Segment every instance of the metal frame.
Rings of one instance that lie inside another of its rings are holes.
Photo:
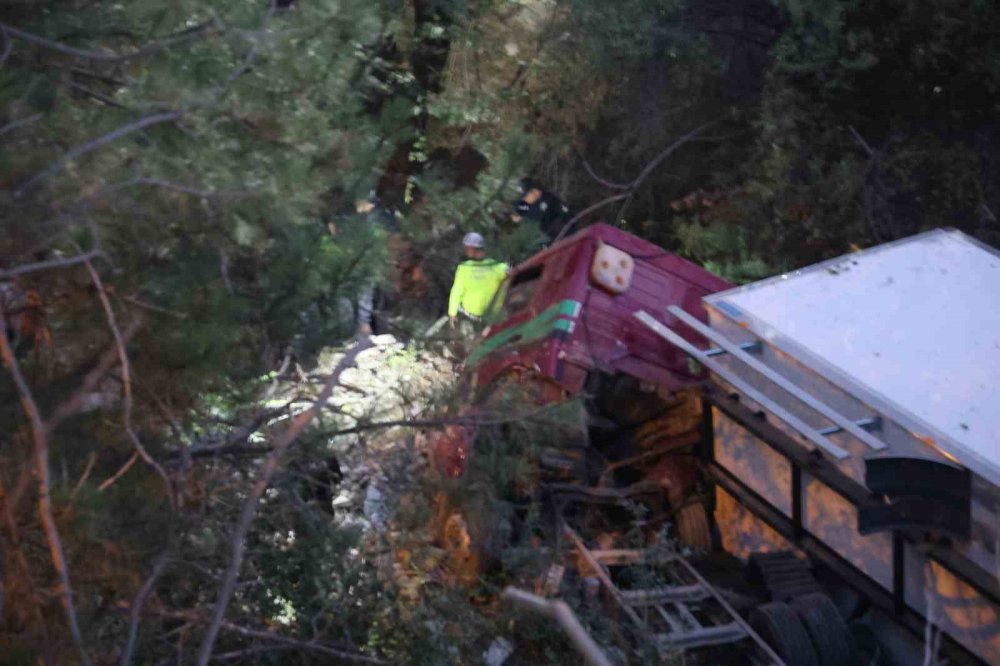
[[[797,494],[800,507],[796,510],[796,497],[792,498],[792,518],[788,517],[714,460],[705,464],[705,470],[713,480],[757,516],[798,547],[826,565],[860,593],[896,619],[916,636],[922,636],[927,620],[907,605],[905,599],[905,546],[909,540],[899,532],[892,532],[892,590],[887,590],[805,529],[801,521],[801,471],[806,471],[812,477],[842,496],[858,509],[879,504],[878,500],[863,486],[842,472],[828,461],[811,456],[792,438],[772,424],[759,417],[735,397],[723,395],[712,387],[704,387],[704,402],[714,407],[787,459],[792,469],[792,492]],[[920,544],[927,556],[974,589],[990,602],[1000,605],[1000,582],[973,562],[949,549],[929,544]],[[957,664],[982,665],[983,661],[946,634],[945,647]]]
[[[867,430],[878,430],[882,428],[882,420],[881,416],[875,416],[854,421],[854,424],[860,428]],[[830,427],[819,430],[820,434],[826,436],[839,433],[844,430],[838,426],[830,426]]]
[[[996,486],[1000,486],[1000,466],[905,408],[873,390],[833,364],[748,311],[744,311],[727,301],[728,297],[753,289],[764,287],[808,272],[821,271],[844,262],[851,255],[846,255],[827,260],[807,267],[707,296],[702,301],[709,310],[715,310],[751,333],[767,340],[768,345],[794,357],[829,382],[883,415],[926,446],[928,437],[935,443],[929,448],[950,461],[961,458],[966,465],[975,469],[976,474]],[[1000,258],[1000,249],[991,247],[953,228],[941,228],[886,243],[864,250],[865,253],[880,253],[893,247],[936,236],[956,238]],[[918,439],[916,433],[925,436]]]
[[[848,452],[830,441],[816,430],[759,391],[705,354],[703,350],[699,349],[675,332],[671,330],[644,311],[639,311],[633,314],[650,329],[694,358],[707,368],[726,380],[730,384],[794,429],[819,448],[839,460],[848,458]]]
[[[805,391],[800,387],[756,358],[752,357],[717,331],[709,327],[676,306],[668,306],[667,311],[682,321],[688,326],[729,353],[731,357],[740,361],[785,391],[798,401],[808,406],[832,422],[842,430],[847,432],[875,450],[883,450],[887,444],[875,438],[856,423]],[[838,430],[827,430],[827,433],[818,430],[819,435],[832,434]]]
[[[702,391],[705,401],[718,408],[788,460],[793,470],[793,486],[795,482],[795,469],[804,470],[839,494],[859,509],[883,504],[872,492],[840,470],[828,460],[809,454],[800,443],[741,403],[738,398],[725,397],[710,386],[705,386]],[[946,547],[921,543],[921,547],[927,554],[957,577],[976,589],[993,603],[1000,605],[1000,580],[963,556]],[[717,372],[718,364],[708,359],[707,367],[763,408],[769,411],[774,403],[724,368]],[[635,316],[701,362],[702,351],[640,310]],[[794,531],[804,533],[804,528],[801,523],[801,504],[798,513],[799,520]],[[788,414],[778,405],[778,411],[772,412],[781,420],[787,422],[782,414]],[[715,453],[709,452],[703,460],[711,464]],[[791,504],[794,518],[796,501],[794,497]],[[702,426],[706,433],[710,425],[706,422]]]
[[[739,347],[742,351],[758,353],[762,348],[762,343],[758,340],[753,341],[740,344]],[[711,357],[721,355],[728,353],[727,349],[720,347],[705,350],[705,355]]]
[[[647,562],[642,551],[630,551],[638,557],[622,562],[621,551],[591,551],[571,527],[562,522],[563,533],[595,572],[602,585],[614,599],[645,639],[662,648],[684,648],[691,649],[725,644],[748,638],[754,642],[773,666],[788,666],[700,573],[679,554],[647,561],[653,564],[677,563],[695,580],[695,584],[660,587],[649,590],[622,591],[614,584],[606,567],[607,564],[637,563]],[[704,600],[711,598],[724,610],[730,621],[719,625],[704,627],[684,604]],[[672,630],[669,634],[652,634],[647,625],[633,608],[637,606],[651,606]],[[687,630],[661,606],[670,602],[684,618],[698,629]]]

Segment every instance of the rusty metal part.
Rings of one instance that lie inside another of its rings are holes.
[[[597,485],[605,486],[607,482],[607,477],[617,469],[634,465],[672,453],[685,447],[694,445],[700,441],[700,434],[696,430],[672,438],[665,444],[631,457],[608,464],[602,473]]]

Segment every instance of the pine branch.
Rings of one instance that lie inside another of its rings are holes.
[[[131,53],[122,54],[118,53],[87,50],[67,45],[14,27],[4,23],[0,23],[0,32],[10,44],[10,36],[40,47],[70,56],[92,60],[115,62],[146,56],[166,48],[194,40],[208,34],[213,26],[219,27],[215,22],[206,22],[187,29],[168,37],[153,42]]]
[[[241,76],[251,69],[258,56],[261,36],[265,34],[265,30],[269,21],[273,16],[277,8],[277,0],[269,0],[267,11],[261,21],[260,27],[258,31],[258,35],[254,37],[252,45],[241,64],[230,74],[224,82],[212,90],[212,94],[216,96],[220,95],[226,90]]]
[[[273,450],[265,461],[258,477],[244,502],[231,539],[232,554],[213,611],[211,620],[202,642],[196,662],[197,666],[206,666],[211,659],[215,642],[236,584],[243,560],[246,536],[255,516],[260,498],[269,485],[289,447],[312,421],[330,398],[344,371],[353,364],[358,355],[371,346],[370,340],[365,337],[343,356],[331,374],[323,390],[313,403],[311,408],[299,414],[274,445]]]
[[[121,126],[110,132],[69,150],[44,169],[31,177],[20,187],[14,193],[15,198],[21,199],[30,191],[46,181],[71,162],[107,144],[137,131],[156,125],[177,120],[182,117],[183,112],[177,110],[146,115],[134,121]]]
[[[121,126],[101,136],[69,150],[48,166],[28,179],[24,184],[14,191],[14,199],[21,199],[71,162],[105,145],[125,136],[155,125],[179,120],[186,113],[180,109],[153,113]],[[224,82],[210,91],[209,98],[218,98],[237,78],[250,69],[257,58],[260,42],[254,42],[246,57]],[[17,30],[17,36],[26,39],[44,42],[50,48],[76,49]],[[154,48],[158,49],[182,39],[191,38],[182,36],[155,43],[126,57],[134,57],[144,51]],[[275,9],[275,1],[271,0],[268,10],[261,23],[262,32]],[[0,27],[7,30],[16,30],[1,22]],[[120,59],[124,56],[115,56],[114,59]],[[197,27],[191,30],[201,30]]]
[[[60,592],[72,639],[80,654],[81,663],[85,666],[91,666],[91,662],[85,647],[79,626],[67,562],[52,507],[51,488],[51,472],[49,464],[49,444],[48,433],[33,395],[20,370],[19,365],[8,340],[8,327],[4,311],[0,307],[0,355],[18,390],[23,408],[30,422],[35,456],[35,470],[37,478],[39,498],[39,514],[48,543],[52,562],[60,582]]]

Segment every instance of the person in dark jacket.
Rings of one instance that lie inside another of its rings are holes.
[[[522,197],[514,205],[514,212],[511,217],[514,222],[518,222],[522,219],[528,219],[538,224],[540,230],[546,237],[547,243],[551,243],[559,233],[563,226],[570,218],[569,208],[554,194],[544,190],[535,180],[528,178],[523,178],[520,183]]]
[[[362,285],[357,298],[356,308],[357,312],[358,336],[371,336],[375,327],[375,308],[378,297],[378,287],[374,281],[369,281]],[[355,202],[355,208],[357,213],[365,215],[369,224],[385,233],[391,233],[396,231],[396,221],[394,211],[382,206],[376,195],[372,192],[369,197]]]

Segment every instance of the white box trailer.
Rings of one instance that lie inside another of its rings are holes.
[[[1000,253],[955,230],[935,230],[704,298],[709,327],[676,308],[670,327],[690,326],[718,345],[712,350],[697,349],[664,326],[646,321],[711,372],[706,390],[705,469],[716,484],[715,516],[726,549],[738,555],[788,549],[806,552],[918,635],[922,635],[928,618],[946,634],[945,647],[953,662],[1000,664],[1000,264]]]

